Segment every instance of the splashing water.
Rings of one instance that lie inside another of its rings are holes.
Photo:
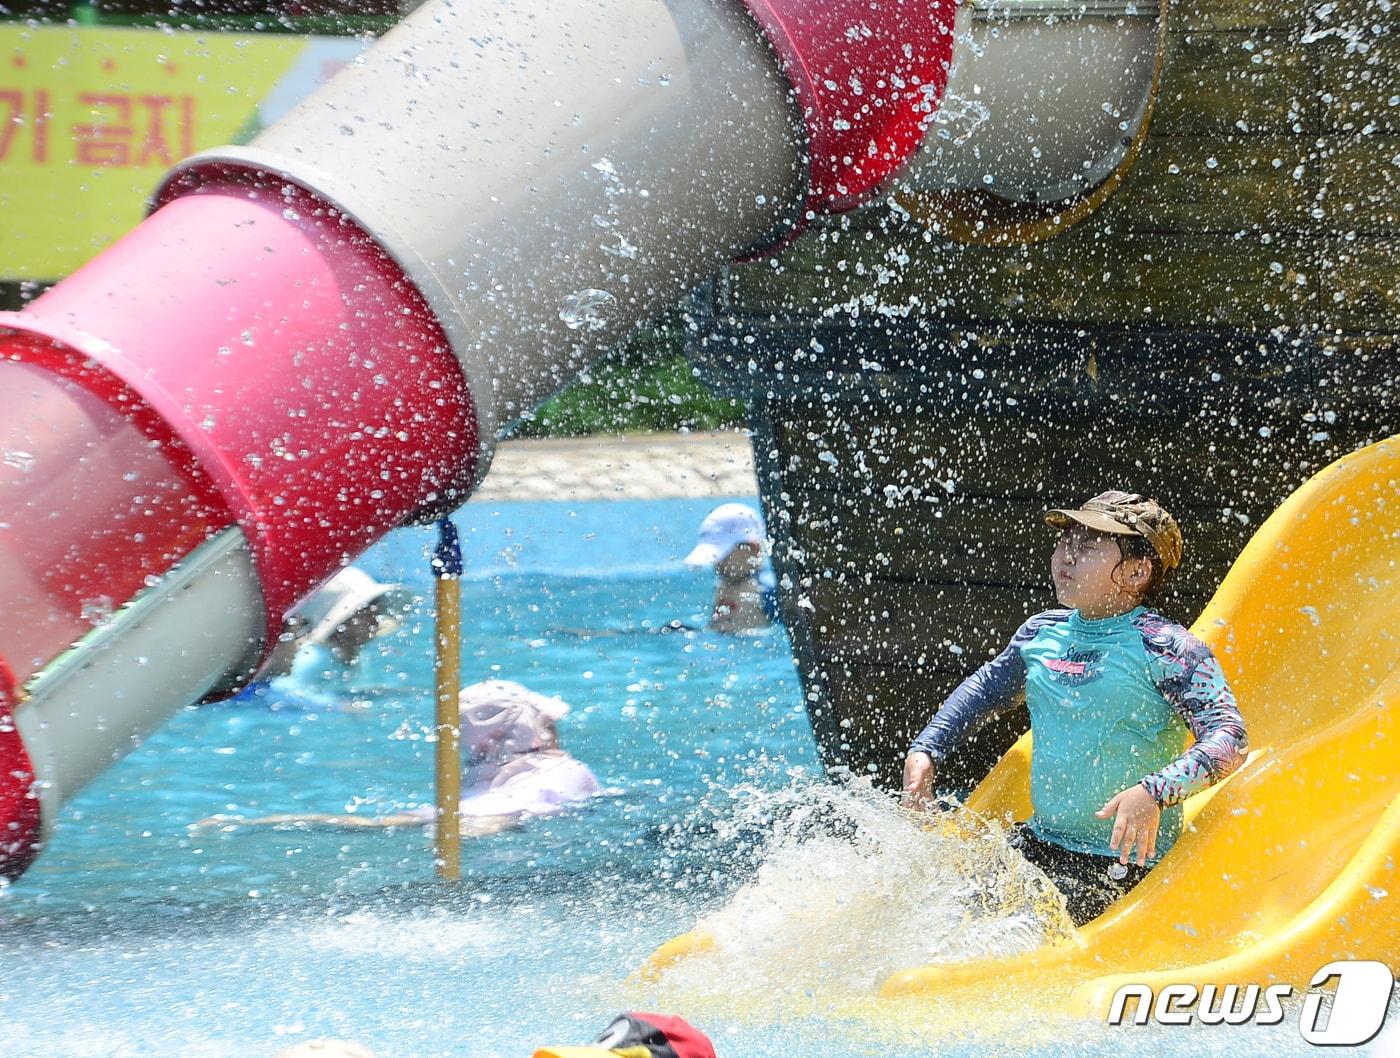
[[[632,243],[620,232],[614,232],[613,237],[616,241],[615,245],[601,245],[600,249],[605,253],[618,258],[630,260],[637,259],[639,252],[638,247]]]
[[[586,329],[592,331],[601,329],[607,325],[602,314],[606,308],[616,303],[615,296],[606,291],[591,288],[587,288],[568,294],[562,299],[558,317],[572,330]]]
[[[112,598],[104,594],[100,594],[83,600],[81,604],[80,615],[82,620],[94,626],[98,625],[107,620],[115,610],[115,604]]]
[[[977,131],[991,119],[991,111],[986,105],[975,99],[966,98],[950,92],[932,116],[929,122],[934,137],[940,140],[948,141],[955,146],[960,146],[968,142]]]
[[[694,928],[714,944],[679,961],[661,974],[656,1000],[677,1009],[741,1002],[750,1014],[757,1007],[869,997],[889,974],[919,965],[1025,952],[1041,945],[1069,941],[1074,931],[1060,894],[1043,874],[1008,847],[1001,827],[959,809],[921,827],[889,798],[862,781],[845,786],[805,785],[779,792],[739,791],[740,807],[720,829],[766,828],[759,867],[726,906],[702,919]]]
[[[35,457],[29,452],[16,449],[6,449],[0,457],[0,462],[7,466],[26,473],[30,471],[33,465]]]

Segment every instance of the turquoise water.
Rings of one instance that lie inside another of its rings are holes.
[[[470,506],[456,516],[463,544],[464,681],[510,677],[573,704],[561,726],[565,746],[619,793],[570,814],[467,845],[457,893],[435,886],[424,832],[187,831],[187,824],[216,813],[387,811],[432,799],[431,634],[427,607],[349,677],[344,696],[374,702],[364,710],[216,706],[185,710],[66,808],[49,847],[28,874],[0,897],[4,957],[28,969],[0,986],[0,1015],[19,1049],[0,1048],[5,1055],[258,1055],[312,1035],[349,1036],[389,1056],[526,1054],[540,1041],[589,1038],[618,1002],[575,983],[586,976],[619,977],[715,894],[706,847],[715,842],[702,801],[744,782],[780,786],[819,767],[783,632],[745,638],[651,630],[676,618],[703,624],[712,581],[679,563],[713,501]],[[426,554],[436,536],[431,530],[403,530],[364,556],[361,567],[432,597]]]
[[[754,929],[809,928],[814,951],[834,928],[788,911],[852,888],[893,876],[897,893],[911,858],[944,855],[930,846],[883,861],[843,838],[862,812],[897,845],[913,830],[877,796],[849,802],[813,788],[820,769],[784,633],[743,638],[655,631],[675,618],[702,623],[711,581],[679,563],[711,501],[471,505],[456,517],[463,538],[464,679],[513,678],[574,705],[561,727],[563,743],[617,793],[569,814],[465,845],[463,882],[452,890],[435,884],[423,831],[188,830],[188,825],[214,813],[387,812],[431,799],[431,632],[424,609],[346,680],[342,697],[371,701],[369,709],[213,706],[186,710],[68,806],[37,866],[0,895],[0,954],[10,969],[0,987],[1,1055],[22,1058],[259,1058],[318,1035],[354,1039],[384,1058],[528,1056],[539,1043],[587,1041],[617,1011],[642,1002],[622,981],[656,945],[718,909],[747,881],[771,904]],[[714,1036],[722,1058],[1006,1053],[1005,1033],[980,1041],[974,1027],[954,1040],[882,1031],[823,1006],[798,975],[768,985],[734,967],[733,990],[771,991],[749,1012],[681,1009]],[[1027,1031],[1014,1050],[1043,1054],[1156,1055],[1166,1047],[1221,1054],[1305,1053],[1295,1031],[1291,1026],[1224,1035]],[[875,955],[906,934],[944,929],[914,891],[910,907],[863,910],[838,941]],[[427,560],[433,532],[406,529],[380,544],[360,564],[431,596]],[[768,830],[805,812],[827,828],[824,842],[770,848]]]

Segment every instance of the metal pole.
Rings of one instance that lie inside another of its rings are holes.
[[[454,524],[446,517],[439,522],[439,540],[431,563],[436,583],[436,701],[435,718],[436,746],[435,760],[437,809],[434,852],[439,877],[446,881],[458,881],[461,873],[460,793],[461,783],[459,694],[461,673],[460,577],[462,570],[461,552]]]

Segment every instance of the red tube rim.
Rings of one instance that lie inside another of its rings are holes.
[[[11,879],[20,875],[30,864],[39,851],[40,817],[40,802],[34,787],[35,769],[16,727],[13,711],[18,704],[18,689],[11,670],[4,658],[0,658],[0,876]]]
[[[809,212],[844,211],[854,207],[896,173],[922,145],[926,127],[942,96],[952,58],[956,0],[786,0],[744,0],[781,60],[803,114],[807,131],[810,174]]]

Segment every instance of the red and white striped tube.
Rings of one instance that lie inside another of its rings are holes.
[[[883,181],[914,149],[946,75],[952,0],[748,0],[766,39],[743,10],[703,0],[601,0],[540,11],[483,0],[429,0],[344,74],[248,146],[196,155],[171,174],[148,221],[20,313],[0,314],[0,648],[21,687],[11,726],[1,717],[0,858],[19,871],[57,806],[174,709],[234,683],[263,657],[292,604],[393,526],[453,509],[484,470],[497,431],[728,259],[779,239],[817,209],[848,207]]]
[[[192,614],[193,622],[225,630],[224,645],[200,643],[208,658],[150,712],[101,696],[82,713],[56,708],[28,731],[29,703],[19,704],[15,725],[0,715],[0,755],[23,753],[15,729],[47,747],[33,766],[0,770],[0,826],[12,831],[8,862],[18,869],[37,836],[25,774],[38,774],[41,801],[54,807],[171,710],[252,669],[295,602],[386,531],[408,520],[452,509],[467,494],[477,441],[470,400],[454,356],[415,290],[372,239],[298,189],[230,179],[170,203],[119,243],[20,313],[0,315],[0,402],[17,410],[0,418],[0,451],[12,453],[0,483],[0,588],[8,602],[0,634],[0,661],[27,679],[117,607],[147,589],[196,547],[230,525],[240,529],[257,575],[232,615]],[[190,645],[172,641],[168,648],[189,655]],[[43,422],[22,413],[37,403]]]
[[[471,403],[451,350],[412,285],[370,237],[301,190],[233,177],[171,202],[113,247],[20,312],[0,314],[5,367],[26,363],[73,380],[139,421],[152,446],[177,454],[172,468],[200,498],[204,531],[222,520],[207,509],[213,504],[242,529],[256,560],[267,629],[280,629],[282,615],[311,589],[389,529],[415,516],[454,509],[465,497],[477,441]],[[32,546],[55,548],[53,519],[25,519],[22,509],[8,531],[22,536],[29,525],[46,536]],[[164,570],[176,556],[162,551],[140,568]],[[123,602],[133,585],[112,585]],[[177,520],[193,513],[182,505],[173,511]],[[96,532],[83,522],[75,536]]]

